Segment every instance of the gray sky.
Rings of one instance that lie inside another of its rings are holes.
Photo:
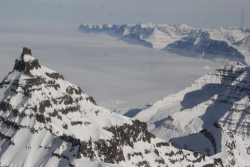
[[[110,23],[122,24],[129,23],[149,23],[182,24],[186,24],[193,27],[217,27],[221,26],[225,27],[234,26],[241,26],[250,27],[250,0],[172,0],[17,0],[0,0],[0,19],[9,20],[21,20],[51,22],[80,24],[84,22],[97,24]]]

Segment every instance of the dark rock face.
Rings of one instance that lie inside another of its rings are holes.
[[[42,84],[46,84],[46,80],[40,76],[36,77],[34,77],[25,79],[25,83],[26,82],[23,86],[24,90],[28,91],[33,90],[31,89],[35,86],[40,86]]]
[[[83,93],[80,87],[76,88],[69,86],[66,90],[67,93],[71,95],[74,93],[78,95],[81,95],[79,94]]]
[[[118,141],[110,141],[100,140],[96,142],[95,143],[95,147],[98,151],[98,156],[101,157],[104,155],[105,155],[104,162],[115,164],[113,163],[119,163],[121,161],[125,161],[125,159],[123,153],[121,145],[120,147]]]
[[[138,120],[134,120],[132,125],[126,124],[122,125],[124,126],[106,128],[104,128],[114,134],[115,137],[121,138],[121,145],[129,145],[133,147],[133,144],[135,141],[142,140],[142,141],[150,143],[151,142],[151,138],[155,138],[156,137],[152,134],[148,132],[147,128],[147,124]],[[140,135],[141,132],[144,135]],[[127,133],[124,133],[125,132]]]
[[[247,154],[249,154],[250,156],[250,147],[247,147],[246,150],[247,150]]]
[[[45,112],[45,108],[48,107],[52,107],[52,105],[50,101],[51,100],[43,100],[45,101],[41,101],[39,105],[39,112],[44,113]]]
[[[41,68],[41,67],[37,59],[32,60],[34,61],[24,62],[24,57],[25,55],[29,55],[32,56],[31,54],[31,50],[27,48],[23,48],[23,51],[21,56],[21,60],[16,60],[15,65],[13,70],[16,70],[21,72],[22,71],[23,71],[25,75],[31,75],[30,71],[34,69],[36,69]]]
[[[21,56],[23,60],[24,55],[31,55],[32,57],[31,49],[29,49],[25,47],[24,46],[23,51],[21,55]]]
[[[170,146],[170,144],[166,142],[161,142],[156,144],[157,147],[166,146]]]
[[[50,87],[48,88],[52,87],[56,90],[58,90],[60,87],[61,86],[54,81],[56,80],[51,80],[53,81],[49,80],[46,85],[47,88]]]
[[[1,101],[0,106],[0,107],[4,112],[9,111],[13,109],[11,104],[10,104],[6,101]]]
[[[2,88],[10,84],[10,81],[6,80],[6,78],[4,78],[4,79],[0,84],[0,88]]]
[[[36,120],[41,123],[46,123],[44,115],[40,114],[36,116]]]
[[[7,141],[11,142],[11,137],[3,134],[0,132],[0,136],[1,140],[5,139]]]
[[[33,61],[28,63],[24,63],[24,74],[29,75],[30,75],[30,71],[36,68],[36,69],[41,68],[41,67],[37,59],[36,59]]]
[[[91,102],[92,104],[97,105],[93,97],[92,96],[88,96],[90,97],[86,98],[86,100]]]
[[[74,106],[70,106],[65,108],[60,109],[59,112],[60,112],[65,115],[66,115],[70,112],[78,112],[80,110],[80,106],[78,105]]]
[[[75,122],[71,122],[72,127],[73,126],[78,125],[82,125],[84,123],[81,121],[73,121]]]
[[[0,116],[0,121],[1,121],[8,127],[15,128],[13,129],[18,130],[23,127],[19,125],[18,124],[7,119]]]
[[[214,127],[222,129],[221,125],[217,122],[215,122],[214,125]]]
[[[63,104],[68,105],[73,104],[73,100],[74,101],[72,97],[66,94],[67,95],[65,95],[60,98],[59,98],[57,102],[60,104],[65,103]]]
[[[199,132],[202,134],[211,141],[211,143],[214,149],[214,152],[216,155],[217,151],[217,147],[215,139],[212,133],[208,131],[206,130],[208,129],[204,129]]]
[[[61,74],[57,73],[46,73],[47,77],[48,75],[49,77],[57,80],[57,79],[61,79],[64,80],[64,78]]]

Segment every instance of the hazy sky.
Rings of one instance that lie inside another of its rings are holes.
[[[241,26],[250,27],[250,0],[17,0],[0,0],[0,19],[9,20],[22,20],[35,21],[52,22],[80,24],[84,22],[97,24],[110,23],[122,24],[127,23],[149,23],[184,24],[195,27],[215,27],[222,26],[226,27],[231,26]]]

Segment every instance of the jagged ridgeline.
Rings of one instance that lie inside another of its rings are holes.
[[[148,132],[146,123],[119,115],[101,107],[97,106],[93,98],[83,93],[81,89],[67,81],[65,81],[62,75],[39,64],[38,60],[31,56],[31,50],[27,48],[23,48],[23,52],[19,59],[16,60],[13,71],[6,76],[0,85],[0,147],[0,162],[1,166],[5,166],[18,167],[23,166],[27,167],[34,166],[108,166],[113,163],[116,166],[221,166],[221,160],[208,158],[196,152],[194,153],[177,148],[171,144],[155,137],[154,135]]]
[[[229,28],[221,28],[223,27],[209,29],[205,28],[196,28],[190,27],[184,24],[180,25],[156,24],[149,23],[147,24],[125,24],[121,25],[111,24],[98,25],[88,24],[84,23],[79,26],[78,30],[85,33],[105,33],[111,36],[114,36],[130,44],[137,44],[156,49],[162,49],[162,50],[178,54],[184,56],[193,57],[201,59],[207,59],[215,61],[231,63],[236,64],[234,63],[240,62],[245,64],[245,57],[249,56],[250,46],[250,29],[248,28],[233,27]]]

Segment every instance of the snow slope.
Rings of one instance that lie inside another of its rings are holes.
[[[170,95],[155,103],[151,107],[140,112],[134,118],[147,122],[150,133],[151,132],[157,136],[165,140],[169,140],[184,149],[195,151],[197,151],[205,155],[222,159],[224,165],[235,166],[246,166],[250,164],[249,158],[250,154],[250,121],[249,110],[250,106],[249,99],[250,82],[249,78],[250,72],[250,67],[239,63],[234,66],[227,66],[217,69],[214,73],[210,73],[197,80],[190,86],[176,94]]]
[[[245,61],[249,62],[249,40],[246,39],[250,34],[250,30],[246,28],[233,27],[231,28],[226,28],[200,29],[189,27],[183,24],[178,26],[179,25],[155,24],[139,24],[109,25],[111,24],[97,25],[89,24],[83,23],[85,24],[80,25],[78,29],[83,32],[88,33],[97,33],[104,32],[112,36],[115,36],[129,43],[135,44],[139,44],[150,48],[161,49],[171,52],[179,54],[185,56],[207,59],[218,61],[225,61],[229,63],[234,63],[238,61],[244,63]]]
[[[195,152],[184,151],[165,141],[155,137],[154,135],[148,132],[146,123],[116,114],[107,109],[97,106],[93,97],[84,94],[80,88],[64,79],[62,75],[39,64],[38,60],[31,56],[31,50],[24,47],[21,57],[15,61],[14,69],[6,76],[0,85],[0,138],[0,161],[2,166],[91,166],[114,166],[109,164],[114,164],[118,166],[186,166],[190,165],[199,166],[210,165],[221,166],[221,159],[212,159]]]

